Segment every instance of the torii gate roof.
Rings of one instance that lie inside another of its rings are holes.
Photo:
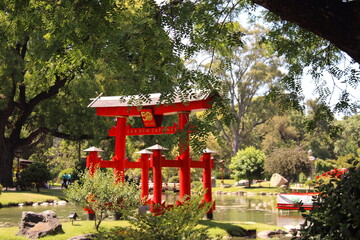
[[[89,107],[96,108],[96,115],[113,117],[114,116],[140,116],[139,110],[146,108],[152,108],[155,115],[170,115],[178,113],[176,112],[189,111],[202,111],[211,108],[211,97],[209,93],[202,93],[196,92],[190,96],[185,99],[181,98],[178,94],[174,99],[172,104],[164,103],[160,103],[161,94],[159,93],[150,94],[150,98],[145,99],[139,95],[125,96],[108,96],[91,99],[93,101],[87,106]]]

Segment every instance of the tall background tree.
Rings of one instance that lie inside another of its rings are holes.
[[[205,68],[213,73],[220,82],[220,89],[219,93],[224,100],[226,114],[219,116],[216,122],[219,130],[217,135],[222,139],[221,141],[229,143],[232,150],[232,155],[235,156],[240,148],[250,144],[251,134],[254,128],[267,120],[274,114],[275,110],[272,105],[259,96],[265,94],[271,87],[276,86],[282,75],[280,68],[281,64],[279,59],[271,54],[270,46],[265,44],[259,44],[262,35],[266,33],[266,30],[259,26],[255,26],[250,31],[244,28],[237,22],[228,24],[233,37],[240,33],[244,35],[241,40],[229,37],[217,45],[214,52],[214,59]]]

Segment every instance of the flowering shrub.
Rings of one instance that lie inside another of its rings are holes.
[[[302,239],[325,239],[329,240],[348,239],[359,239],[360,231],[360,178],[360,171],[351,167],[345,175],[342,170],[335,169],[328,175],[332,176],[328,183],[324,183],[318,186],[317,189],[320,193],[314,200],[312,209],[309,214],[304,214],[305,220],[304,224],[302,227]]]

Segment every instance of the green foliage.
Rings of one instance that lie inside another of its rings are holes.
[[[168,181],[170,183],[179,183],[179,176],[172,176],[174,177],[170,177]]]
[[[116,183],[119,179],[114,179],[114,174],[109,171],[103,171],[97,170],[92,177],[87,171],[80,178],[80,180],[71,185],[65,190],[65,194],[69,201],[92,210],[95,214],[94,224],[97,230],[108,212],[114,213],[119,213],[123,216],[128,216],[129,212],[137,208],[141,202],[139,189],[135,184],[127,182],[121,183],[122,182]]]
[[[267,121],[263,125],[258,126],[256,130],[262,139],[262,150],[269,153],[275,149],[280,148],[290,147],[294,145],[297,139],[299,134],[296,128],[292,125],[291,118],[287,116],[276,115]]]
[[[344,156],[348,154],[355,154],[359,153],[358,156],[360,156],[360,152],[359,148],[360,144],[360,115],[356,115],[356,116],[349,117],[345,117],[342,121],[338,121],[337,124],[342,130],[339,138],[335,140],[334,147],[335,145],[334,151],[337,155]]]
[[[314,181],[315,180],[309,180],[311,179],[307,180],[304,182],[304,186],[305,185],[309,187],[312,187],[316,185]]]
[[[348,168],[354,166],[360,166],[360,157],[357,155],[351,153],[344,156],[340,156],[335,160],[330,160],[334,165],[337,168]]]
[[[282,88],[287,90],[292,96],[299,96],[303,90],[301,86],[301,75],[306,74],[310,74],[317,87],[313,90],[320,96],[322,102],[327,102],[328,98],[332,97],[333,88],[339,85],[346,85],[342,90],[339,100],[334,109],[336,111],[352,112],[355,113],[358,106],[355,97],[349,95],[348,89],[355,89],[360,80],[358,67],[347,60],[343,53],[331,43],[323,38],[293,23],[285,21],[275,14],[265,10],[260,14],[261,18],[269,23],[270,30],[264,38],[267,43],[271,44],[276,54],[286,59],[288,63],[288,71],[287,76],[282,79]],[[334,83],[332,86],[325,76],[330,74]],[[279,95],[273,94],[278,99]],[[310,26],[311,22],[306,24]]]
[[[315,162],[315,175],[320,175],[331,170],[335,167],[331,160],[327,160],[317,159]]]
[[[0,184],[0,194],[1,196],[3,186]]]
[[[31,189],[35,187],[39,193],[41,185],[50,180],[51,180],[51,175],[47,165],[46,165],[42,163],[35,163],[37,162],[30,164],[27,168],[20,173],[19,181],[17,184],[19,185],[20,189],[24,190]]]
[[[267,173],[271,174],[278,173],[286,178],[290,181],[297,178],[295,177],[302,172],[307,175],[309,175],[311,171],[311,166],[307,156],[307,153],[302,149],[298,147],[294,147],[292,148],[283,148],[277,149],[270,153],[270,154],[266,159],[264,168]]]
[[[218,179],[222,179],[223,175],[221,171],[216,171],[215,174],[215,178]],[[231,179],[231,175],[230,171],[224,171],[224,179]]]
[[[334,179],[329,183],[320,185],[317,190],[320,194],[314,200],[314,206],[310,213],[305,215],[305,222],[302,228],[302,239],[324,239],[333,240],[342,239],[353,240],[358,239],[360,232],[360,201],[359,197],[360,193],[360,172],[354,168],[350,168],[348,173],[341,179]]]
[[[276,112],[272,105],[262,97],[255,97],[262,94],[263,90],[276,85],[282,75],[280,68],[284,61],[280,61],[273,54],[269,54],[269,45],[263,44],[259,44],[259,39],[267,30],[258,25],[252,26],[252,29],[245,29],[237,22],[229,22],[223,25],[228,28],[229,32],[235,34],[242,33],[238,36],[242,44],[228,44],[226,40],[218,43],[213,51],[214,59],[204,67],[206,71],[211,71],[219,81],[219,93],[224,103],[224,108],[225,114],[217,114],[216,128],[214,132],[221,141],[229,144],[232,149],[232,156],[236,155],[238,150],[254,144],[252,137],[252,132],[255,127],[265,121]]]
[[[72,174],[72,181],[74,181],[79,180],[84,173],[85,173],[86,169],[86,159],[84,158],[82,159],[76,163],[74,170]]]
[[[249,187],[253,179],[260,179],[263,177],[264,167],[264,162],[266,157],[264,153],[260,150],[259,150],[254,147],[248,147],[243,150],[239,150],[237,154],[232,159],[229,168],[233,170],[234,174],[233,175],[236,180],[241,180],[239,179],[245,178],[249,180]]]
[[[198,240],[196,239],[204,240],[209,238],[205,229],[200,229],[196,228],[198,222],[208,211],[213,203],[207,203],[199,207],[202,197],[200,194],[194,194],[191,198],[185,201],[180,205],[175,205],[167,210],[163,210],[161,215],[147,214],[135,216],[135,219],[130,219],[132,226],[128,228],[115,228],[109,233],[104,234],[104,233],[99,234],[96,239],[123,239],[136,240],[140,239],[155,240],[180,240],[184,239],[189,240]]]
[[[57,177],[58,181],[58,182],[62,180],[62,178],[63,174],[67,174],[66,175],[70,174],[72,175],[74,171],[74,169],[72,168],[67,168],[69,169],[65,169],[60,172]]]
[[[299,175],[298,180],[299,178],[299,183],[303,184],[307,181],[307,177],[302,171]]]

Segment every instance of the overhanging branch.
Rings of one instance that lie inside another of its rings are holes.
[[[253,2],[265,8],[279,16],[281,19],[289,21],[329,41],[353,58],[356,62],[360,63],[360,40],[358,36],[360,36],[360,1],[354,1],[344,2],[340,0],[301,0],[303,1],[295,0],[250,0]]]

